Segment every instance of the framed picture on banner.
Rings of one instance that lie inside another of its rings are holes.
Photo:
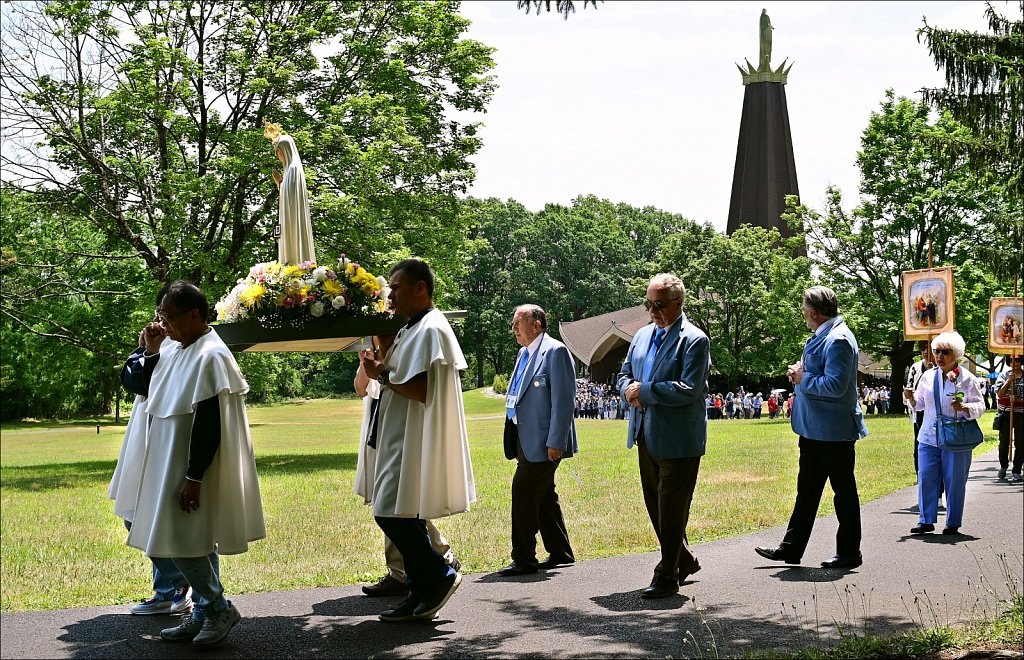
[[[997,297],[990,299],[989,341],[988,346],[990,352],[1000,354],[1024,354],[1024,338],[1022,338],[1022,326],[1024,326],[1024,297]]]
[[[928,339],[940,333],[953,330],[955,314],[953,271],[952,267],[943,267],[902,272],[904,340]]]

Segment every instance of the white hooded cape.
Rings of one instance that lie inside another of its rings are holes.
[[[367,395],[363,398],[364,410],[360,434],[360,442],[354,486],[355,494],[363,497],[365,505],[372,504],[373,488],[375,479],[376,449],[367,445],[369,426],[373,402],[380,397],[381,385],[375,380],[370,380],[367,384]]]
[[[128,545],[143,550],[149,557],[202,557],[217,549],[222,555],[246,552],[248,542],[266,537],[256,469],[244,400],[248,387],[231,353],[216,332],[210,331],[185,349],[179,343],[162,351],[150,385],[150,395],[144,404],[146,412],[151,418],[138,498]],[[189,447],[195,410],[198,402],[218,396],[221,419],[221,441],[212,463],[204,474],[198,510],[187,513],[180,509],[178,494],[188,467]]]
[[[133,522],[147,443],[147,426],[148,416],[145,412],[146,397],[137,394],[128,422],[119,457],[108,492],[108,497],[114,501],[114,514],[129,522]],[[161,351],[179,343],[169,339],[163,340]],[[158,361],[157,368],[161,365]]]
[[[468,366],[447,319],[438,310],[432,310],[410,329],[402,328],[384,361],[391,382],[403,383],[426,371],[428,380],[426,404],[398,395],[388,387],[382,390],[378,425],[376,470],[373,493],[374,516],[431,519],[468,511],[476,496],[458,372]]]

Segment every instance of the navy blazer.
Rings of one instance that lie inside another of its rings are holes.
[[[794,432],[803,437],[823,441],[850,441],[868,435],[859,401],[857,386],[858,344],[853,334],[840,315],[828,322],[830,326],[807,340],[802,357],[804,376],[796,386],[791,423]]]
[[[707,415],[705,401],[708,391],[707,381],[711,367],[709,339],[706,334],[687,320],[684,313],[668,328],[663,341],[657,352],[648,381],[642,384],[639,396],[644,408],[629,406],[629,424],[627,448],[632,448],[642,425],[645,443],[651,456],[657,459],[666,459],[698,457],[705,454],[707,437]],[[619,393],[625,399],[625,388],[640,378],[656,325],[650,324],[638,330],[631,344],[617,382]]]
[[[577,438],[574,422],[575,374],[574,361],[565,345],[545,333],[537,349],[526,367],[515,409],[518,435],[527,462],[548,462],[547,448],[563,449],[563,458],[569,458],[578,451]],[[526,349],[520,349],[516,362]]]

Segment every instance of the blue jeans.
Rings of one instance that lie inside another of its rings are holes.
[[[432,547],[427,529],[425,520],[417,518],[404,518],[374,517],[377,523],[387,537],[391,540],[401,553],[405,565],[406,581],[412,595],[421,600],[429,593],[430,589],[456,572],[445,561],[444,557]]]
[[[920,524],[936,524],[938,499],[944,485],[946,496],[946,527],[960,528],[962,522],[966,485],[972,460],[972,451],[952,451],[921,443],[918,448],[919,454],[919,468],[918,479]]]
[[[175,558],[171,560],[185,578],[192,589],[193,600],[198,611],[205,615],[210,616],[227,608],[227,602],[223,595],[224,591],[219,577],[220,573],[219,554],[215,551],[206,556],[190,558]],[[194,618],[201,619],[202,617],[194,615]]]
[[[184,576],[171,559],[165,558],[150,558],[152,563],[153,577],[153,590],[158,601],[167,601],[172,599],[176,590],[182,588],[188,584]],[[124,524],[127,530],[131,530],[132,522],[125,519]]]

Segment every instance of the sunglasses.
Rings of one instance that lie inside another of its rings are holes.
[[[657,310],[661,310],[678,300],[678,298],[667,301],[657,301],[645,300],[643,304],[646,310],[650,311],[652,309]]]
[[[953,355],[953,350],[946,348],[939,348],[937,349],[933,349],[933,354],[938,355]]]

